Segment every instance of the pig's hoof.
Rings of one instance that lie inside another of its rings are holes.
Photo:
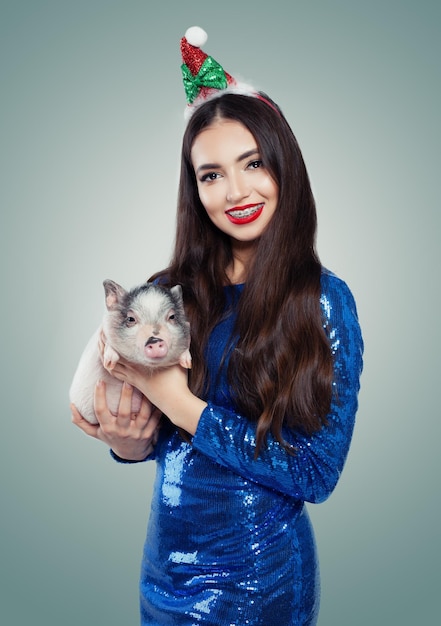
[[[112,370],[115,366],[119,359],[119,354],[112,348],[110,346],[106,346],[103,356],[103,365],[106,370]]]
[[[180,360],[179,362],[181,366],[187,369],[191,369],[192,365],[192,359],[189,350],[187,350],[181,355]]]

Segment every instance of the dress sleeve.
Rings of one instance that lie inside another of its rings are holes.
[[[347,285],[331,273],[325,273],[322,277],[322,288],[321,305],[334,359],[334,391],[331,409],[327,417],[327,425],[311,436],[303,436],[286,427],[283,431],[284,439],[294,448],[294,455],[289,454],[269,432],[267,439],[267,446],[263,446],[257,459],[254,458],[256,446],[255,433],[256,425],[240,414],[209,403],[202,413],[198,427],[193,439],[193,446],[214,461],[250,480],[277,491],[308,502],[317,503],[324,501],[332,492],[339,478],[347,456],[352,436],[358,403],[359,381],[362,369],[363,342],[354,299]]]

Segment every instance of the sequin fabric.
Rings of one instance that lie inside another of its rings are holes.
[[[319,503],[326,499],[335,487],[346,459],[353,431],[362,362],[363,345],[354,300],[346,284],[331,273],[323,271],[321,304],[334,356],[338,400],[333,403],[327,426],[311,437],[300,436],[286,428],[284,436],[298,451],[295,456],[289,456],[276,440],[269,438],[267,447],[255,461],[255,425],[234,410],[226,381],[225,369],[218,373],[220,361],[234,321],[234,311],[213,330],[207,354],[211,386],[197,431],[191,443],[185,443],[172,426],[163,428],[152,458],[156,459],[157,471],[142,564],[140,585],[142,625],[271,626],[311,626],[317,623],[319,602],[319,573],[315,542],[305,503]],[[230,301],[234,302],[241,290],[241,286],[227,288]]]

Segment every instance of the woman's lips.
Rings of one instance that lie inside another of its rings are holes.
[[[254,221],[259,217],[262,212],[264,207],[264,203],[257,204],[247,205],[239,207],[235,207],[226,211],[226,216],[232,223],[237,224],[247,224]]]

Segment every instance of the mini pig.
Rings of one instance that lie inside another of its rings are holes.
[[[109,409],[116,415],[118,408],[122,384],[104,368],[99,351],[98,344],[100,333],[104,333],[106,344],[103,359],[106,368],[113,369],[120,356],[133,363],[144,365],[148,369],[153,370],[166,367],[179,363],[186,368],[191,368],[190,343],[190,326],[185,316],[181,286],[176,286],[169,289],[157,284],[147,283],[127,291],[111,280],[105,280],[103,284],[105,291],[105,301],[107,309],[102,325],[91,338],[81,357],[70,388],[70,400],[85,419],[92,423],[98,423],[94,411],[94,392],[97,381],[102,379],[106,384],[106,396]],[[132,399],[132,411],[139,411],[142,395],[135,388]]]

